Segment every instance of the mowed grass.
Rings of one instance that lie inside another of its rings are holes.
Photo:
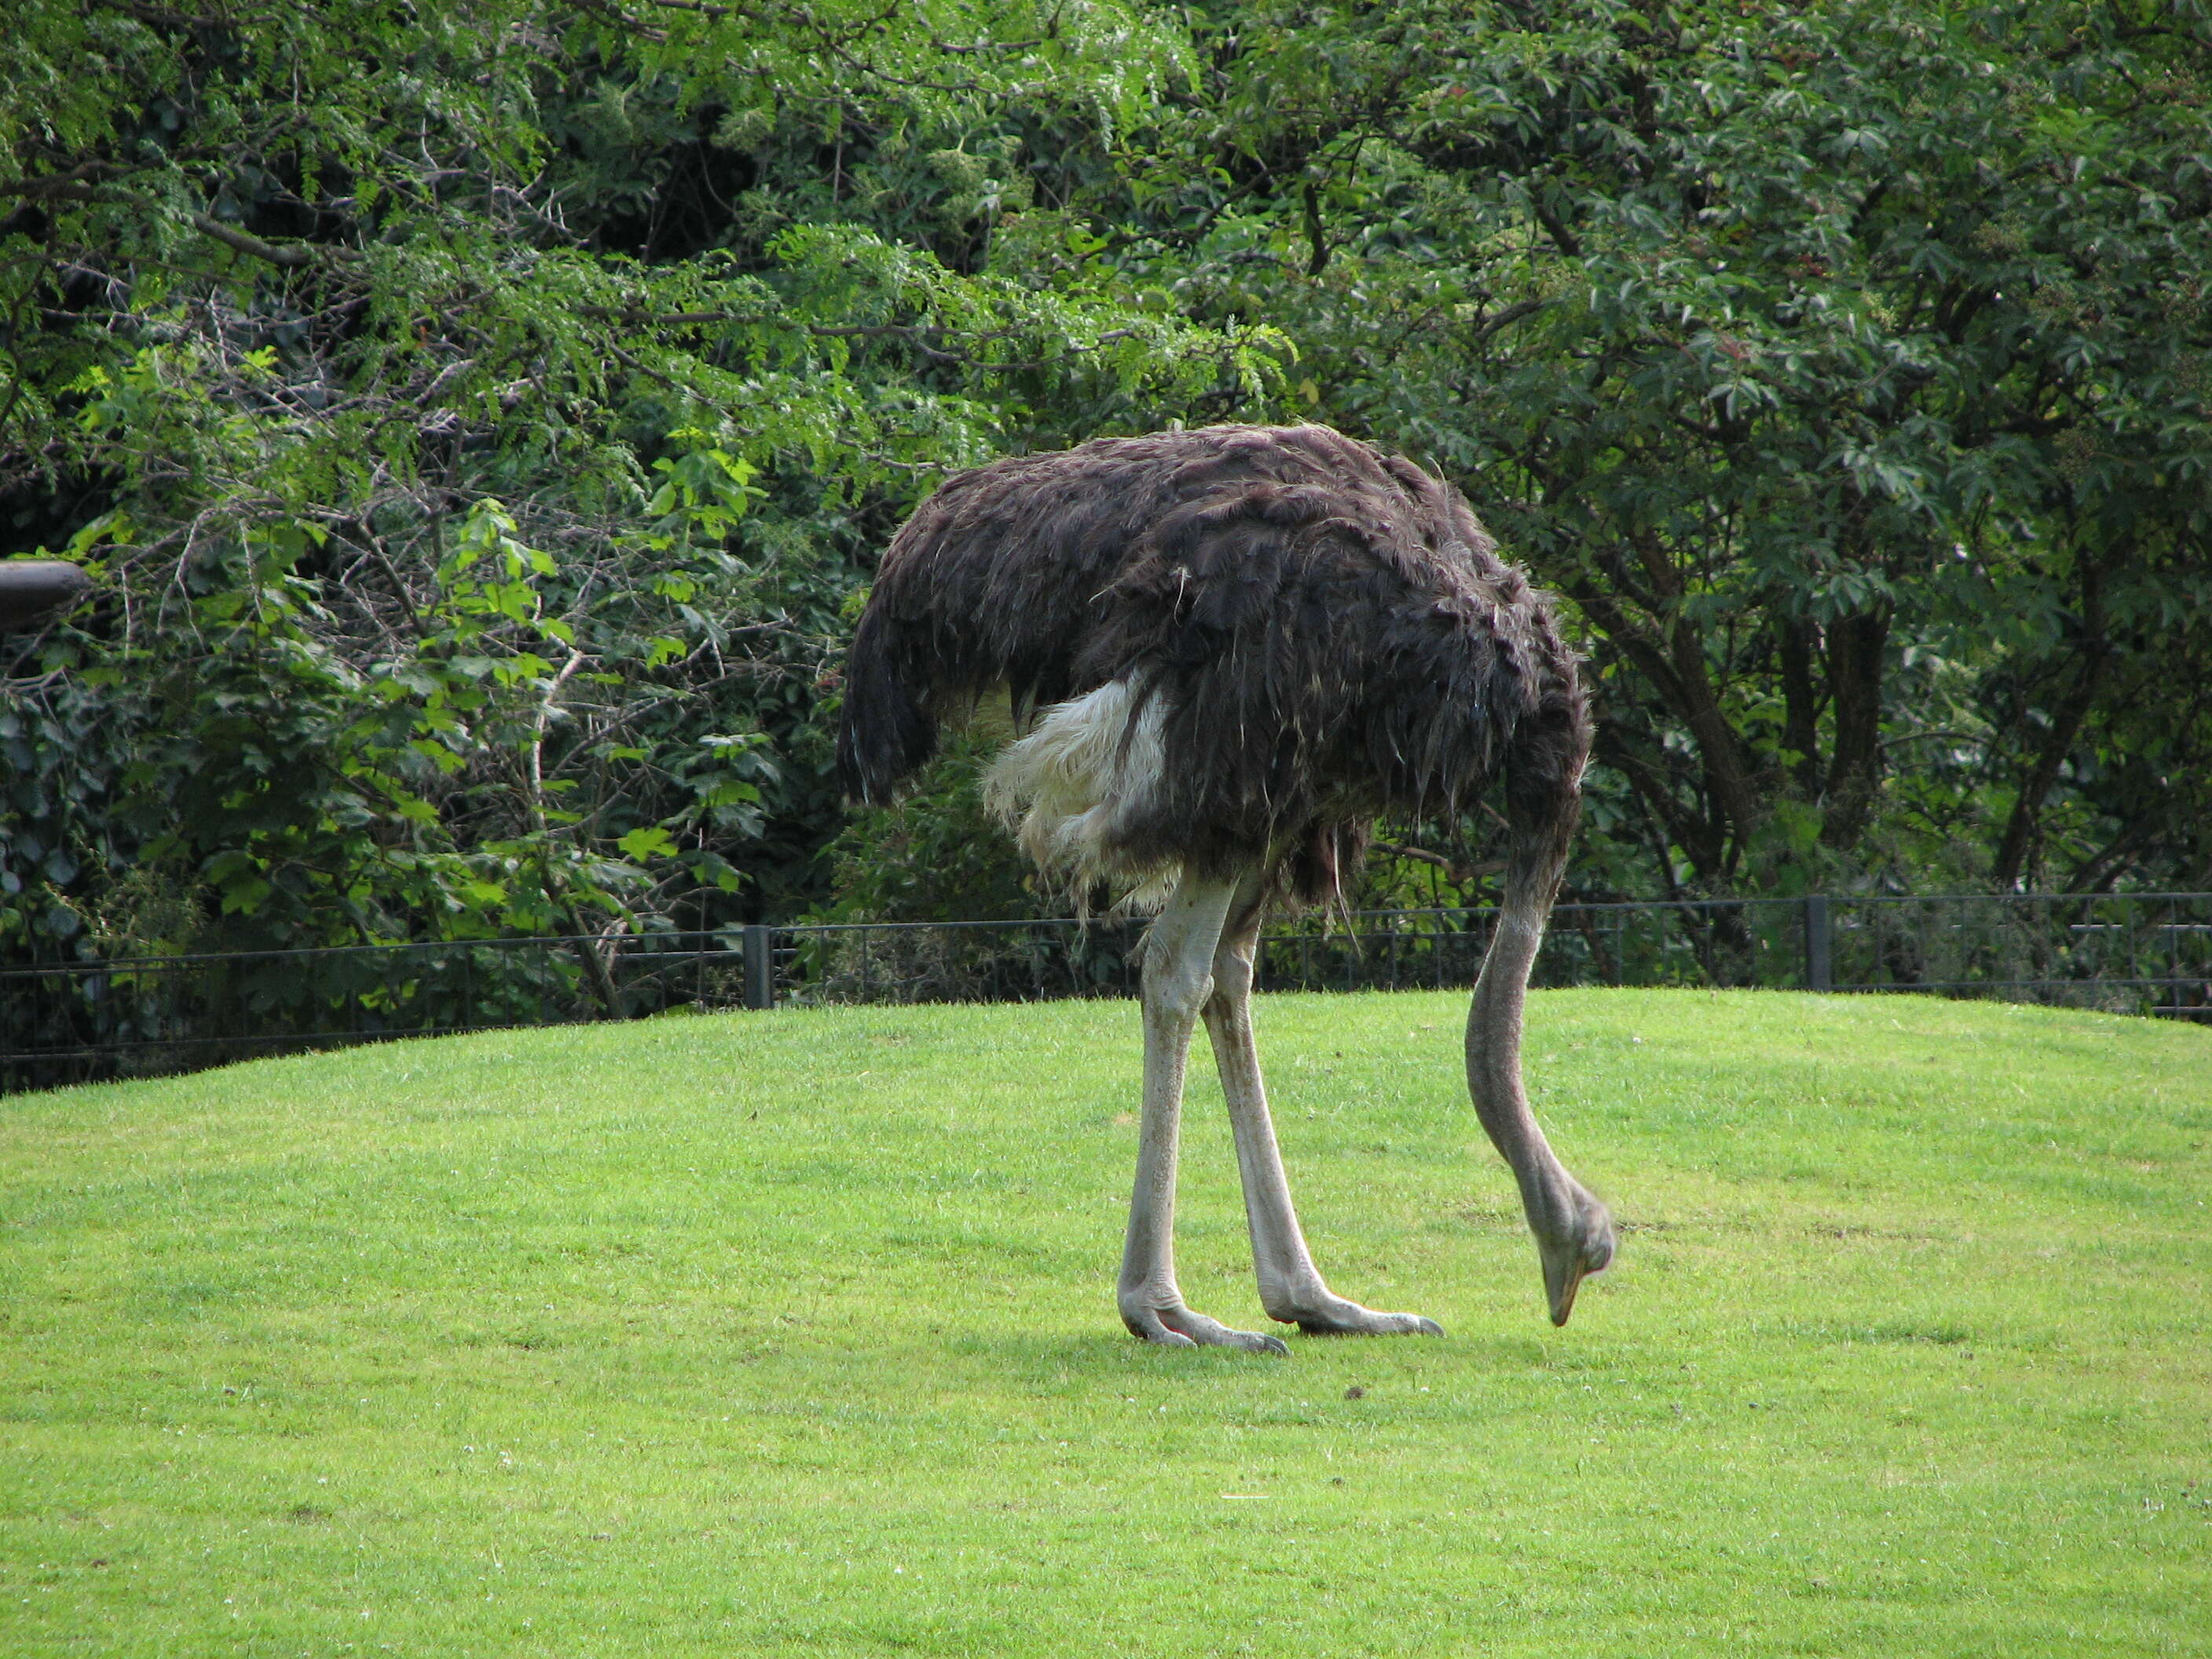
[[[1624,1249],[1563,1332],[1551,1329],[1512,1188],[1463,1098],[1457,996],[1271,997],[1260,1012],[1284,1144],[1316,1255],[1345,1294],[1438,1317],[1444,1340],[1291,1340],[1291,1359],[1143,1348],[1120,1332],[1111,1287],[1135,1139],[1136,1012],[1131,1005],[785,1012],[417,1042],[0,1102],[0,1653],[199,1654],[2182,1654],[2212,1650],[2212,1031],[2118,1018],[1904,999],[1577,991],[1533,999],[1527,1056],[1539,1110],[1569,1164],[1616,1206]],[[1194,1307],[1260,1327],[1218,1091],[1200,1063],[1186,1132],[1180,1267]]]

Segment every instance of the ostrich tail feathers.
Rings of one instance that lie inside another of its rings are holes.
[[[896,624],[889,616],[873,611],[865,617],[848,659],[836,754],[839,787],[852,803],[866,805],[887,805],[902,781],[927,762],[936,750],[936,723],[902,665],[902,653]]]

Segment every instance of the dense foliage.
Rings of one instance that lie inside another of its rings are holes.
[[[99,596],[0,660],[0,955],[21,958],[493,933],[706,926],[807,909],[950,915],[1016,902],[1018,878],[975,827],[965,751],[904,812],[848,830],[825,775],[839,653],[876,550],[945,471],[1003,453],[1182,421],[1321,418],[1441,467],[1569,605],[1601,695],[1591,830],[1572,880],[1589,894],[1892,886],[2203,885],[2212,879],[2212,609],[2207,604],[2212,15],[2202,0],[1866,0],[1789,11],[1658,0],[1422,0],[1385,7],[438,0],[381,6],[30,0],[0,88],[0,545],[84,562]],[[1476,893],[1492,863],[1485,824],[1397,826],[1367,879],[1372,897]]]
[[[1245,52],[1191,130],[1224,164],[1158,169],[1146,244],[1209,314],[1268,313],[1301,345],[1304,397],[1330,418],[1428,456],[1465,481],[1522,555],[1576,603],[1605,695],[1598,800],[1625,887],[1875,879],[1906,884],[2201,882],[2206,878],[2208,382],[2212,23],[2191,3],[1939,5],[1876,0],[1823,8],[1419,4],[1283,22],[1295,49]]]

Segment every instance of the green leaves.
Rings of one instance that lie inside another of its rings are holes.
[[[2166,552],[2207,546],[2205,285],[2212,270],[2212,15],[2192,0],[2146,28],[2114,9],[2063,3],[1954,8],[1883,0],[1784,14],[1731,6],[1511,8],[1441,0],[1377,13],[1243,12],[1221,38],[1212,125],[1192,124],[1180,169],[1156,155],[1132,200],[1151,264],[1210,314],[1267,314],[1299,343],[1302,406],[1441,464],[1579,613],[1607,678],[1601,750],[1653,856],[1647,882],[1772,880],[1801,839],[1762,837],[1760,823],[1795,796],[1823,817],[1822,854],[1865,878],[1975,884],[2023,873],[1997,853],[2019,768],[2068,787],[2067,684],[2117,688],[2094,663],[2202,653],[2199,630],[2119,641],[2103,594],[2127,570],[2167,583]],[[1913,662],[1968,663],[1979,690],[1932,696]],[[2168,848],[2205,847],[2192,810],[2157,809]],[[1897,788],[1891,750],[1942,787]],[[2053,619],[2034,642],[2002,632],[2020,615]],[[1966,730],[1958,748],[1915,747],[1927,731]]]
[[[751,484],[758,471],[750,463],[713,444],[709,434],[693,428],[671,434],[672,442],[706,442],[674,458],[663,457],[652,464],[665,479],[647,504],[647,512],[664,520],[679,519],[684,534],[706,541],[720,540],[744,512],[749,500],[766,494]],[[674,545],[675,536],[667,536],[663,545]]]
[[[666,856],[676,852],[676,842],[665,830],[657,827],[633,830],[619,838],[617,843],[626,857],[641,862],[648,859]]]
[[[817,902],[842,812],[827,778],[839,659],[878,551],[913,504],[953,471],[1001,454],[1185,421],[1321,418],[1376,438],[1450,474],[1565,604],[1588,645],[1604,718],[1587,872],[1596,887],[2096,877],[2203,868],[2206,641],[2208,23],[2204,7],[1855,0],[1824,9],[1422,0],[1382,9],[827,3],[721,9],[640,0],[276,9],[194,27],[157,9],[33,0],[0,82],[0,488],[15,546],[63,548],[100,582],[98,605],[10,659],[0,937],[9,952],[738,921]],[[848,842],[847,896],[921,912],[1022,902],[949,784],[886,835],[880,871]]]
[[[97,909],[125,872],[155,871],[179,901],[147,940],[257,945],[498,930],[732,920],[763,866],[801,881],[836,809],[820,777],[844,603],[897,516],[948,472],[1062,428],[1140,428],[1265,395],[1290,347],[1268,326],[1194,325],[1097,258],[1108,243],[1078,214],[1055,234],[1077,263],[1048,281],[995,265],[992,242],[1038,198],[1027,125],[1042,119],[1124,133],[1196,72],[1181,30],[1121,5],[813,4],[722,10],[661,3],[428,5],[398,22],[373,9],[296,8],[199,28],[157,10],[35,0],[0,83],[0,330],[10,391],[0,402],[0,501],[47,502],[21,520],[95,569],[107,596],[99,617],[59,641],[77,678],[31,685],[32,704],[83,713],[90,738],[29,738],[7,775],[38,790],[33,839],[5,855],[11,895],[55,884]],[[11,939],[82,938],[75,900],[0,902]],[[68,880],[43,861],[66,845]]]

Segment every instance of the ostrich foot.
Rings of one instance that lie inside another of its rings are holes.
[[[1270,1317],[1280,1322],[1295,1324],[1308,1335],[1443,1334],[1441,1326],[1433,1320],[1414,1313],[1376,1311],[1342,1297],[1319,1285],[1261,1297]]]
[[[1124,1323],[1133,1334],[1147,1342],[1171,1347],[1221,1346],[1286,1357],[1290,1350],[1279,1337],[1236,1329],[1188,1308],[1177,1290],[1170,1285],[1164,1292],[1144,1287],[1121,1292],[1118,1299]]]
[[[1605,1205],[1586,1193],[1580,1193],[1574,1224],[1564,1237],[1538,1241],[1551,1317],[1555,1326],[1564,1326],[1570,1318],[1580,1284],[1586,1276],[1604,1270],[1613,1260],[1617,1245],[1614,1225]]]

